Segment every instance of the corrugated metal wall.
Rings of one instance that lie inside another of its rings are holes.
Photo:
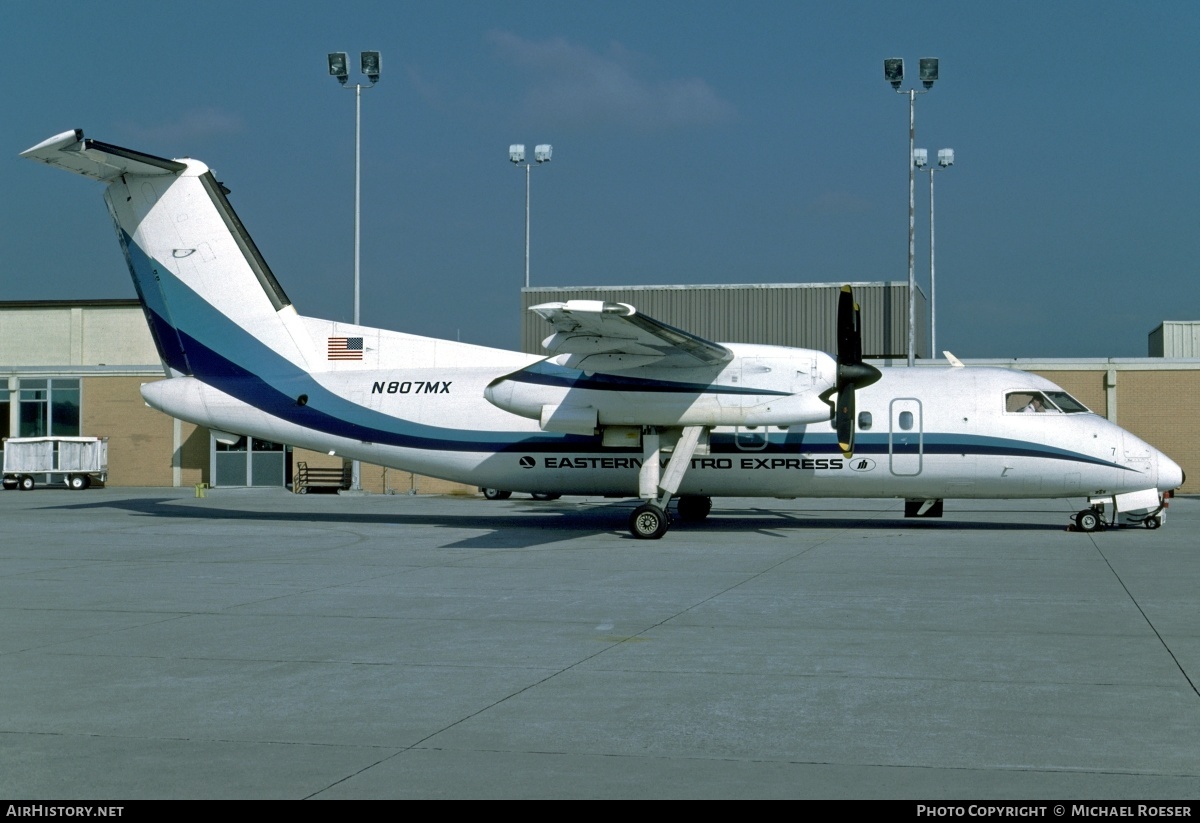
[[[1149,335],[1149,356],[1154,357],[1183,358],[1200,358],[1200,321],[1165,321]]]
[[[542,355],[541,341],[552,333],[551,325],[527,309],[535,304],[583,299],[631,304],[641,313],[711,341],[772,344],[817,349],[832,353],[836,351],[836,320],[838,297],[843,283],[829,284],[787,284],[531,288],[522,290],[522,351]],[[851,283],[862,312],[864,356],[871,358],[907,358],[907,282],[901,282]],[[918,287],[915,308],[916,322],[915,349],[917,358],[927,356],[928,345],[926,299]]]

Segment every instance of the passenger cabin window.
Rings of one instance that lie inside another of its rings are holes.
[[[1049,392],[1017,391],[1006,394],[1005,407],[1007,413],[1090,413],[1087,408],[1065,392],[1057,391]]]
[[[900,428],[905,431],[911,430],[913,427],[914,418],[912,412],[908,411],[904,411],[900,413],[898,420]]]
[[[870,412],[865,412],[865,411],[858,414],[858,427],[862,430],[870,430],[872,426],[872,416]]]

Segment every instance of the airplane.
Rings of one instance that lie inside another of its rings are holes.
[[[227,190],[200,160],[163,158],[87,138],[73,129],[36,144],[21,156],[104,182],[104,196],[168,379],[143,385],[143,400],[166,414],[209,428],[220,441],[250,436],[477,486],[553,496],[565,494],[639,498],[627,525],[635,539],[661,539],[676,518],[696,523],[708,517],[714,497],[904,498],[906,517],[941,517],[944,499],[1088,498],[1089,506],[1073,517],[1076,530],[1091,531],[1118,525],[1160,526],[1170,495],[1185,482],[1182,468],[1161,451],[1098,415],[1045,378],[1010,369],[966,367],[949,353],[946,368],[877,367],[862,360],[860,313],[848,285],[838,297],[837,356],[815,350],[706,340],[643,315],[629,304],[574,299],[531,307],[554,327],[543,357],[299,315],[230,204]]]

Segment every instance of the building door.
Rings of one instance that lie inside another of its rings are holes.
[[[252,438],[242,437],[232,444],[221,443],[210,434],[210,472],[214,487],[283,486],[286,482],[286,464],[290,448],[278,443]]]

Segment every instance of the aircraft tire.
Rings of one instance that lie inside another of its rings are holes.
[[[1102,522],[1097,511],[1091,508],[1080,511],[1076,516],[1076,522],[1079,529],[1085,532],[1093,532],[1097,531],[1101,528]]]
[[[677,511],[680,519],[686,522],[700,522],[706,519],[712,509],[712,501],[710,497],[689,495],[680,497],[677,504]]]
[[[511,495],[512,492],[493,488],[483,488],[482,491],[484,497],[488,500],[501,500],[508,499]]]
[[[33,490],[36,484],[34,478],[31,476],[25,475],[27,476],[21,476],[18,480],[18,486],[20,490],[24,491]]]
[[[670,524],[670,519],[667,513],[653,503],[645,503],[636,508],[630,516],[629,527],[631,534],[638,539],[659,539],[668,531]]]

